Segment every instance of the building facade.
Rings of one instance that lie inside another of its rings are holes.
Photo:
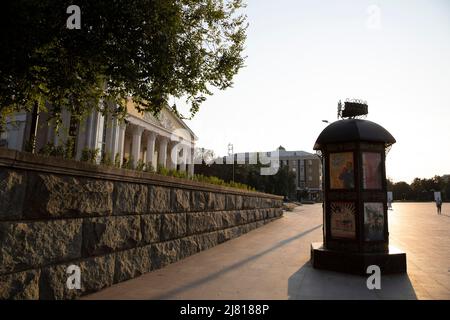
[[[262,161],[261,156],[262,154],[266,159],[272,159],[278,157],[280,167],[288,166],[290,172],[295,175],[295,194],[290,195],[291,200],[292,199],[307,201],[318,201],[322,199],[322,165],[321,160],[318,155],[302,151],[286,151],[284,147],[281,146],[277,148],[277,152],[257,152],[253,153],[249,152],[243,153],[238,153],[234,154],[235,163],[256,164],[258,161],[262,163],[267,161]],[[225,163],[225,157],[223,161]]]
[[[80,160],[82,156],[83,150],[98,150],[98,157],[95,161],[100,162],[102,156],[118,162],[122,165],[125,161],[129,161],[135,167],[141,162],[156,169],[158,165],[173,170],[185,171],[191,175],[194,174],[193,158],[195,145],[197,138],[190,128],[167,107],[163,108],[157,118],[148,112],[139,112],[131,99],[127,99],[127,115],[123,122],[112,116],[104,116],[100,111],[93,111],[87,118],[80,122],[75,121],[69,112],[62,112],[62,127],[57,131],[46,113],[40,113],[38,117],[34,117],[30,112],[17,113],[7,119],[6,130],[0,136],[0,147],[24,151],[32,136],[32,128],[36,128],[35,137],[35,150],[39,151],[47,145],[63,146],[72,138],[75,159]],[[32,125],[33,120],[37,118],[37,126]]]
[[[318,155],[302,151],[286,151],[282,146],[278,147],[280,163],[280,167],[288,166],[290,172],[295,174],[296,193],[295,197],[299,200],[319,201],[322,197],[322,167],[321,160]]]

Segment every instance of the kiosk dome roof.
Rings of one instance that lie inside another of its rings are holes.
[[[383,127],[369,120],[355,119],[346,119],[342,120],[339,120],[328,125],[321,133],[317,139],[313,150],[320,150],[324,145],[334,143],[339,143],[360,141],[371,142],[382,142],[387,146],[394,144],[396,141],[394,137]]]

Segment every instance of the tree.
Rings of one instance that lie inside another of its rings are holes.
[[[388,180],[388,190],[393,191],[394,200],[403,200],[426,201],[431,201],[435,198],[433,192],[438,191],[442,192],[442,196],[444,200],[449,200],[450,190],[450,184],[448,180],[443,177],[437,175],[432,178],[428,179],[415,178],[411,184],[411,185],[403,181],[394,183]]]
[[[124,115],[126,98],[131,96],[141,111],[149,111],[156,115],[171,97],[186,99],[189,105],[191,118],[198,110],[200,105],[211,92],[212,87],[225,89],[231,86],[233,77],[243,66],[244,58],[242,54],[245,39],[246,17],[239,12],[244,6],[240,0],[79,0],[75,3],[81,8],[81,30],[66,28],[67,13],[66,9],[74,1],[62,0],[7,0],[2,6],[2,27],[0,31],[0,121],[12,112],[25,109],[29,111],[37,107],[41,110],[48,110],[59,125],[61,109],[67,109],[73,116],[81,118],[95,108],[99,108],[99,101],[106,100],[116,102],[120,107],[111,111],[117,114]],[[177,107],[173,104],[172,109],[178,114]]]
[[[402,181],[393,184],[391,189],[387,189],[392,191],[394,200],[409,200],[413,199],[411,193],[411,188],[408,183]]]
[[[275,175],[261,175],[261,169],[262,165],[260,163],[256,164],[235,164],[235,176],[234,181],[245,184],[259,191],[269,193],[291,197],[295,197],[295,174],[289,171],[288,166],[281,167]],[[214,176],[226,181],[226,182],[230,182],[233,176],[232,171],[232,165],[222,164],[204,164],[195,165],[195,172],[207,176]]]

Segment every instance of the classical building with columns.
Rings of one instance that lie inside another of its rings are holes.
[[[62,127],[58,132],[53,126],[46,113],[40,113],[37,117],[28,112],[17,113],[7,119],[6,131],[0,135],[0,146],[24,152],[27,144],[31,137],[35,135],[35,149],[38,151],[51,142],[54,146],[65,145],[68,139],[73,139],[74,155],[77,160],[81,159],[83,150],[89,149],[91,150],[98,149],[99,156],[96,162],[100,162],[101,157],[106,155],[113,161],[118,160],[122,166],[124,161],[131,161],[135,167],[139,163],[143,163],[156,169],[158,165],[173,170],[187,171],[191,176],[194,172],[193,158],[195,143],[197,138],[190,128],[167,107],[163,108],[157,117],[148,112],[138,112],[132,100],[127,99],[127,115],[124,121],[120,121],[112,116],[105,116],[100,112],[94,111],[85,119],[81,122],[73,120],[69,112],[62,112]],[[34,135],[32,127],[36,130]],[[37,121],[37,126],[33,123]]]

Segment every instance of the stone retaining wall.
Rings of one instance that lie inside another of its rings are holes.
[[[99,166],[53,158],[46,158],[0,148],[0,299],[71,299],[141,275],[241,235],[280,217],[282,213],[282,198],[277,196],[254,192],[250,192],[146,173]],[[81,290],[70,290],[65,286],[68,276],[66,272],[69,265],[75,265],[81,268]]]

